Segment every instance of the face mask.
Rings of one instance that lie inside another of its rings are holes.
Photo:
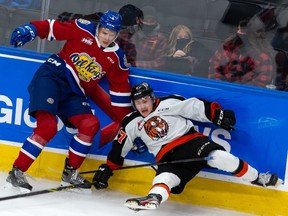
[[[145,34],[149,34],[156,28],[157,24],[153,25],[145,25],[145,23],[142,27],[142,29]]]
[[[185,46],[189,43],[190,39],[182,38],[181,39],[177,39],[176,45],[176,49],[179,50],[183,50]]]

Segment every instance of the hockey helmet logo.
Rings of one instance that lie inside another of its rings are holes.
[[[102,67],[101,66],[96,60],[94,57],[92,58],[86,53],[81,53],[79,54],[77,53],[70,56],[71,60],[75,66],[76,69],[78,73],[79,78],[84,81],[87,82],[89,82],[92,78],[92,80],[101,79],[101,77],[105,75],[105,72],[102,71]]]
[[[167,123],[164,119],[159,116],[155,116],[147,120],[144,126],[145,130],[147,134],[152,140],[156,141],[160,139],[161,138],[165,138],[167,135],[169,127]]]

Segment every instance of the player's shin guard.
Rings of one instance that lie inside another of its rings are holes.
[[[181,181],[179,177],[172,173],[168,172],[164,172],[154,177],[153,181],[153,185],[149,192],[149,194],[160,194],[161,196],[161,200],[162,202],[166,201],[169,197],[171,188],[172,188],[180,184]]]
[[[243,180],[248,181],[252,181],[256,179],[258,175],[258,171],[254,168],[249,165],[249,164],[228,152],[221,150],[215,150],[210,153],[209,156],[212,156],[214,159],[207,162],[209,166],[228,172],[232,174],[237,177],[241,177]]]
[[[73,167],[77,169],[80,167],[87,155],[91,147],[92,143],[90,143],[83,141],[80,139],[79,138],[80,135],[76,136],[76,134],[71,141],[68,154],[68,163]]]
[[[78,134],[78,136],[75,135],[71,141],[69,149],[69,155],[67,159],[66,157],[64,169],[62,175],[62,180],[61,185],[64,186],[71,185],[69,184],[77,185],[81,184],[78,188],[86,189],[90,189],[91,187],[92,186],[90,182],[80,175],[78,170],[76,170],[80,167],[89,151],[92,143],[89,143],[81,140],[79,137],[88,137],[84,135]]]
[[[27,171],[28,169],[36,159],[39,155],[44,147],[44,146],[35,141],[30,138],[27,138],[24,143],[19,153],[18,157],[15,161],[13,165],[19,169],[23,172]]]

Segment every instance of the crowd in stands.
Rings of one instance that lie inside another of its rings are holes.
[[[272,10],[266,9],[255,15],[239,21],[239,25],[235,29],[235,33],[231,35],[220,43],[217,50],[212,50],[209,46],[203,43],[193,36],[193,29],[182,23],[172,26],[169,33],[162,31],[156,8],[150,5],[144,6],[139,8],[131,4],[127,4],[120,8],[119,12],[122,17],[122,29],[116,41],[119,46],[123,49],[130,66],[162,71],[217,80],[234,83],[243,84],[265,88],[270,88],[284,91],[288,91],[288,42],[287,33],[288,25],[283,27],[275,25],[275,17]],[[66,11],[58,15],[58,19],[64,22],[76,18],[84,18],[97,23],[103,13],[99,12],[91,14],[77,14]],[[11,6],[17,7],[22,4],[22,7],[31,5],[33,0],[0,0],[0,4],[5,4]],[[266,32],[278,28],[272,42],[270,38],[266,38]],[[275,52],[270,52],[266,50],[272,50]]]

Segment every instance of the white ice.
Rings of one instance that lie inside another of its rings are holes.
[[[185,204],[168,200],[162,204],[160,206],[157,210],[148,210],[140,211],[136,213],[123,205],[127,198],[137,197],[138,196],[113,191],[108,189],[98,191],[94,189],[90,193],[86,193],[72,190],[68,191],[60,191],[13,199],[0,201],[0,215],[3,216],[80,216],[93,216],[97,215],[102,216],[170,216],[219,216],[247,216],[248,214],[216,208],[209,208]],[[42,179],[28,179],[29,183],[33,186],[33,191],[57,187],[59,186],[59,182],[50,181]],[[4,187],[7,173],[0,172],[0,197],[11,196],[20,192]]]

